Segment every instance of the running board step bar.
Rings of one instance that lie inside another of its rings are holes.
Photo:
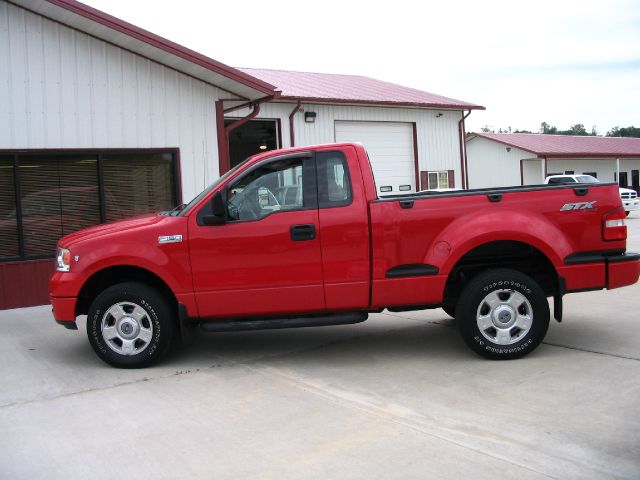
[[[364,312],[352,312],[350,313],[334,314],[318,316],[307,316],[280,318],[254,319],[240,319],[202,322],[199,327],[204,331],[209,332],[222,332],[275,329],[326,326],[352,324],[363,322],[368,319],[368,313]]]

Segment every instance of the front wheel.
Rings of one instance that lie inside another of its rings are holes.
[[[90,343],[97,355],[108,364],[121,368],[140,368],[148,366],[160,359],[168,350],[171,344],[175,322],[174,315],[167,301],[155,290],[142,283],[126,282],[109,287],[94,300],[87,315],[87,332]]]
[[[460,297],[456,311],[456,316],[460,333],[469,347],[477,353],[489,359],[513,359],[521,357],[533,351],[542,341],[548,329],[550,316],[548,303],[544,292],[532,278],[518,271],[507,269],[496,269],[478,275],[465,287]]]

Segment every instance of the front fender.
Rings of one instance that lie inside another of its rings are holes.
[[[107,268],[119,266],[131,266],[147,270],[163,280],[175,294],[191,292],[192,288],[190,265],[186,247],[179,243],[153,246],[149,246],[145,243],[131,241],[103,242],[99,245],[95,244],[90,248],[84,248],[77,252],[72,251],[73,260],[70,273],[55,273],[51,281],[51,295],[59,297],[72,297],[77,296],[83,286],[93,275]],[[78,261],[74,261],[77,253]]]

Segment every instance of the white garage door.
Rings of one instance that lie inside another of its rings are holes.
[[[413,141],[413,126],[409,123],[335,121],[335,142],[361,142],[368,152],[372,166],[378,192],[384,195],[412,192],[416,192],[415,163]]]

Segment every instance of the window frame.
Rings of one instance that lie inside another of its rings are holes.
[[[317,172],[315,152],[297,152],[292,154],[288,154],[267,158],[255,164],[243,171],[233,178],[220,190],[225,206],[225,224],[240,224],[250,222],[259,222],[275,214],[281,213],[305,211],[318,209],[317,181]],[[303,172],[302,178],[303,198],[303,208],[282,210],[276,210],[262,217],[255,219],[235,220],[229,218],[228,211],[228,190],[253,172],[269,164],[281,161],[297,160],[301,159]],[[196,222],[198,226],[205,227],[211,227],[204,222],[204,217],[213,213],[211,201],[215,193],[213,188],[209,195],[203,199],[203,204],[199,206],[196,216]],[[250,159],[250,158],[233,168],[237,168]]]
[[[19,262],[25,261],[46,259],[55,257],[55,246],[50,254],[44,255],[25,255],[25,244],[22,208],[20,169],[20,157],[28,157],[40,156],[57,159],[73,156],[92,156],[96,158],[97,166],[99,201],[99,224],[106,223],[106,212],[104,179],[103,156],[115,155],[166,154],[171,154],[170,171],[173,178],[171,196],[173,203],[181,204],[182,200],[180,169],[180,148],[96,148],[92,149],[0,149],[0,156],[13,158],[13,174],[15,195],[16,213],[18,236],[18,256],[8,257],[0,257],[0,263]]]

